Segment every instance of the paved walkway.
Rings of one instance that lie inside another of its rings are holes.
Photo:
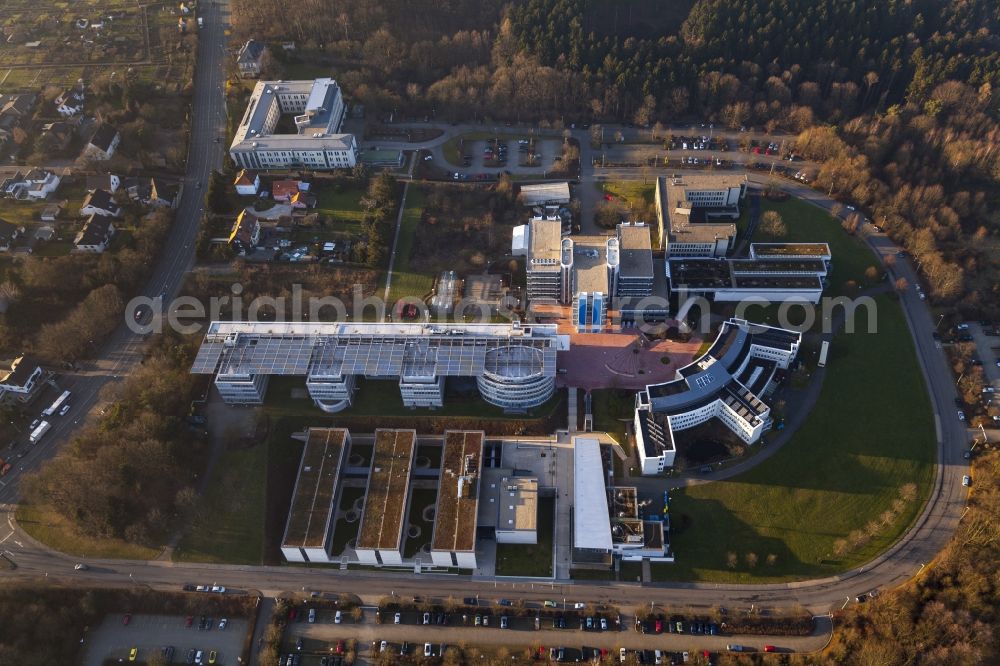
[[[383,299],[386,304],[388,304],[394,265],[396,258],[398,244],[401,226],[405,208],[406,199],[410,182],[404,183],[404,188],[400,203],[395,227],[395,231],[389,265],[387,273],[386,282]],[[389,312],[388,305],[385,311]]]

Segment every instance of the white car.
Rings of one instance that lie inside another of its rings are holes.
[[[228,624],[228,619],[226,618],[222,618],[219,623],[218,628],[221,630],[227,629],[226,628]]]
[[[855,209],[856,208],[852,205],[846,205],[846,209],[850,211],[854,211]]]
[[[965,415],[963,411],[960,410],[957,412],[959,421],[965,421]]]
[[[312,607],[309,611],[308,616],[308,623],[315,623],[316,619],[316,609]]]
[[[397,612],[396,612],[394,616],[394,624],[398,625],[401,624],[401,613]]]
[[[226,592],[226,588],[223,586],[218,586],[220,585],[213,584],[211,588],[211,592],[218,593],[222,594]]]
[[[962,479],[962,483],[963,487],[970,487],[971,485],[971,476],[967,475],[964,475]]]
[[[380,653],[384,653],[387,649],[388,645],[387,641],[383,640],[382,640],[380,644],[380,648],[379,649]]]
[[[342,620],[342,612],[338,609],[335,614],[334,620],[335,624],[340,624]]]
[[[586,606],[586,604],[581,602],[576,602],[578,603],[574,603],[574,609],[581,610],[579,609],[584,609]]]
[[[424,657],[428,657],[432,656],[433,652],[431,643],[425,643],[424,648]]]
[[[71,408],[71,404],[66,404],[60,409],[59,414],[60,416],[64,416],[69,412]]]

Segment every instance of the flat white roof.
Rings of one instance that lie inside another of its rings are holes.
[[[603,550],[610,551],[613,546],[604,475],[598,439],[577,437],[574,441],[574,548]]]
[[[570,201],[570,195],[569,182],[562,182],[547,183],[528,185],[522,185],[520,189],[520,194],[523,204],[527,206],[531,206],[548,203],[566,203]]]

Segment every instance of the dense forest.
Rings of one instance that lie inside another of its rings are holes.
[[[275,48],[274,73],[293,75],[302,64],[328,66],[353,101],[366,104],[369,119],[393,111],[403,116],[469,120],[489,118],[563,125],[584,121],[652,123],[700,120],[734,128],[745,125],[803,133],[796,150],[825,163],[815,186],[865,207],[919,262],[933,302],[956,305],[964,316],[1000,317],[1000,219],[997,183],[1000,178],[1000,95],[1000,4],[991,0],[915,0],[908,2],[820,0],[527,0],[510,2],[462,0],[427,1],[315,0],[292,4],[265,0],[233,4],[234,32],[238,37],[297,42],[295,52]]]

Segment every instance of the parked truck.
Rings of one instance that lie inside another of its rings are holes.
[[[47,421],[42,421],[42,423],[31,433],[29,437],[29,441],[33,444],[38,442],[46,433],[51,427],[51,424]]]

